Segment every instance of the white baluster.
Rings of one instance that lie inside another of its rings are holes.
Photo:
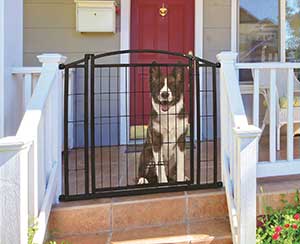
[[[288,161],[292,161],[294,152],[293,151],[294,147],[293,134],[294,109],[293,105],[294,95],[294,73],[293,69],[289,69],[288,72],[288,83],[287,87],[288,103],[288,115],[287,134],[287,159]]]
[[[258,127],[259,127],[259,69],[255,69],[254,72],[254,78],[253,95],[253,124]]]
[[[38,78],[39,80],[40,73],[32,73],[32,90],[33,92],[37,84]]]
[[[30,100],[32,93],[32,74],[30,73],[26,73],[24,77],[24,109],[25,107],[24,111],[26,111],[26,109]]]
[[[276,71],[275,69],[271,69],[270,80],[270,106],[269,110],[270,114],[270,121],[269,140],[270,146],[269,151],[269,155],[271,163],[276,161]]]

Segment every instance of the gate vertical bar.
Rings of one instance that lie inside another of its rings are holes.
[[[95,172],[96,172],[95,165],[95,61],[94,54],[93,54],[89,57],[91,57],[91,65],[90,76],[91,84],[90,88],[91,92],[90,97],[91,95],[90,102],[90,110],[91,108],[90,115],[90,122],[91,130],[90,128],[91,136],[91,174],[92,180],[91,184],[92,188],[92,193],[95,193],[96,191],[96,182],[95,177],[96,179]]]
[[[196,69],[196,101],[197,119],[196,117],[197,125],[197,180],[197,184],[200,184],[201,178],[201,171],[200,173],[201,167],[201,125],[201,113],[200,94],[200,90],[199,67],[199,63],[196,59],[195,63]]]
[[[189,81],[190,89],[189,93],[190,99],[189,104],[190,102],[190,112],[189,116],[190,126],[190,173],[191,181],[190,183],[194,184],[194,81],[193,77],[194,73],[194,63],[193,59],[190,58],[189,61]]]
[[[90,55],[86,53],[85,57],[84,66],[84,149],[85,167],[84,165],[85,171],[85,193],[89,195],[89,120],[88,122],[89,116],[89,63]]]
[[[68,140],[68,104],[69,106],[68,102],[69,94],[68,95],[69,89],[69,69],[67,68],[65,68],[64,72],[64,154],[63,152],[64,160],[64,192],[65,196],[68,196],[69,194],[69,163]]]
[[[214,138],[214,177],[214,183],[217,183],[218,179],[217,178],[218,167],[217,160],[218,149],[217,140],[217,131],[218,133],[217,126],[217,95],[216,76],[216,68],[214,65],[212,68],[212,73],[213,91],[213,124],[214,130],[213,128]]]

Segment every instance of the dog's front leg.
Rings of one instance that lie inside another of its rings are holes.
[[[156,173],[158,178],[158,182],[161,183],[166,183],[168,182],[166,174],[165,167],[164,165],[161,165],[160,154],[159,152],[155,152],[153,149],[154,162],[155,160]]]
[[[184,163],[185,165],[184,158],[184,151],[181,151],[179,146],[177,145],[176,149],[177,161],[176,165],[177,167],[176,171],[177,177],[177,182],[183,182],[185,178],[184,175],[185,175],[184,170]]]

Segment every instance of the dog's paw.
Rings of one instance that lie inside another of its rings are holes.
[[[190,181],[190,178],[186,176],[184,178],[185,181]]]
[[[138,184],[148,184],[149,183],[147,179],[143,177],[141,177],[140,179],[139,177]]]

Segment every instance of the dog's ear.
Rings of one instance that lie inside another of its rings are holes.
[[[184,80],[184,67],[180,66],[175,66],[173,70],[173,74],[175,78],[176,81],[179,81]],[[180,62],[176,63],[181,65],[182,63]]]
[[[159,66],[155,66],[158,64],[154,61],[153,60],[152,65],[150,68],[150,80],[159,80],[159,78],[161,74]]]

